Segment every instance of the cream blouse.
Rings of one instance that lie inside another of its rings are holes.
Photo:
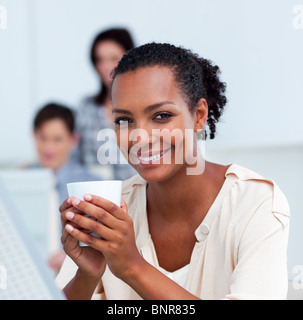
[[[195,232],[196,242],[191,257],[186,278],[185,289],[202,299],[286,299],[288,282],[287,275],[287,249],[289,226],[289,208],[287,200],[279,188],[272,180],[266,179],[252,171],[233,163],[227,171],[224,184],[204,219]],[[154,245],[149,230],[146,209],[146,188],[147,182],[137,175],[124,182],[122,195],[128,206],[128,213],[133,219],[137,247],[143,257],[156,268],[160,269]],[[121,299],[142,299],[139,295],[128,285],[113,275],[108,266],[101,280],[104,291],[101,296],[97,294],[92,298]],[[67,257],[57,278],[58,287],[62,288],[71,280],[77,269],[73,261]]]

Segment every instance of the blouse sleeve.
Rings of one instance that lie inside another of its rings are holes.
[[[77,271],[78,267],[77,266],[72,259],[68,256],[67,255],[55,280],[57,287],[61,290],[63,290],[66,285],[70,282],[75,275]]]
[[[238,248],[238,260],[231,278],[230,293],[225,299],[286,299],[288,285],[287,262],[287,250],[289,227],[289,220],[288,203],[283,206],[278,206],[274,203],[272,198],[267,198],[259,207],[254,214],[242,233]]]
[[[76,273],[78,268],[77,266],[72,259],[67,256],[66,257],[62,266],[59,273],[58,274],[55,281],[57,286],[60,290],[63,290],[68,283],[72,280]],[[92,296],[91,300],[106,300],[106,297],[104,291],[104,290],[101,279],[99,284],[96,288]]]

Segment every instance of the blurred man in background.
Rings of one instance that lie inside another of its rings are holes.
[[[80,182],[84,181],[99,180],[89,173],[84,166],[70,159],[71,152],[77,144],[77,138],[74,132],[75,126],[75,122],[73,113],[68,107],[52,103],[45,106],[36,114],[33,125],[35,141],[38,157],[38,163],[31,167],[39,167],[48,168],[53,171],[56,181],[56,189],[58,194],[59,206],[68,196],[66,184],[72,182]],[[65,257],[64,251],[60,250],[49,259],[49,266],[56,272],[58,272]],[[60,223],[59,214],[58,215],[58,224]]]
[[[34,120],[34,134],[39,161],[38,166],[52,169],[56,178],[56,185],[59,196],[59,202],[62,203],[68,196],[66,184],[72,182],[79,182],[84,181],[97,180],[97,178],[90,174],[82,164],[70,160],[71,153],[77,143],[77,139],[74,133],[75,125],[74,116],[71,110],[64,106],[52,103],[45,106],[38,112]]]

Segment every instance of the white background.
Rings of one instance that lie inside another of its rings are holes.
[[[293,277],[292,270],[294,265],[303,264],[303,237],[301,232],[303,225],[301,198],[302,198],[303,128],[303,29],[296,29],[293,21],[302,22],[293,11],[296,6],[303,5],[303,0],[152,0],[115,0],[111,1],[95,0],[0,0],[7,10],[7,30],[0,29],[0,165],[5,167],[32,161],[35,157],[31,134],[32,119],[38,108],[51,101],[62,102],[76,109],[82,97],[95,93],[99,86],[97,79],[89,60],[90,45],[96,33],[108,27],[125,26],[131,31],[137,45],[152,41],[168,42],[189,48],[219,65],[222,71],[222,78],[227,84],[228,105],[218,129],[217,139],[207,143],[206,151],[212,159],[221,162],[238,162],[275,179],[290,201],[292,212],[292,221],[289,256],[290,265],[289,277]]]

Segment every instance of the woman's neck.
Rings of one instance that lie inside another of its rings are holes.
[[[188,212],[197,212],[200,216],[202,211],[206,214],[219,192],[225,180],[225,175],[227,167],[208,162],[206,162],[204,172],[199,175],[188,175],[184,174],[176,175],[168,181],[157,183],[148,183],[147,192],[147,211],[159,215],[166,219],[188,219]]]

